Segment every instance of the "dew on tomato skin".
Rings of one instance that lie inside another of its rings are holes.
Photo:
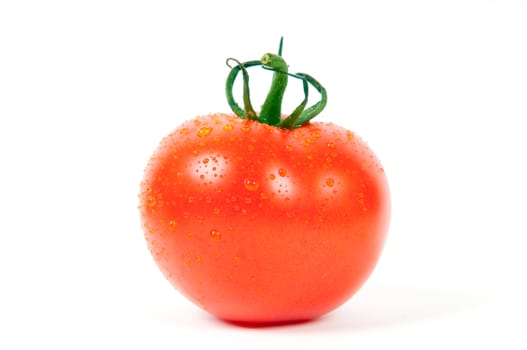
[[[177,226],[177,222],[174,220],[170,220],[169,223],[170,230],[175,230]]]
[[[180,134],[183,135],[188,134],[188,128],[183,128],[180,130]]]
[[[246,125],[243,125],[241,128],[241,130],[245,132],[249,132],[251,130],[250,126]]]
[[[204,218],[202,215],[198,215],[196,218],[197,221],[199,222],[203,222]]]
[[[212,131],[213,130],[212,127],[208,127],[204,126],[200,128],[197,134],[197,136],[202,137],[209,135]]]
[[[186,211],[183,213],[183,217],[188,219],[190,216],[190,212]]]
[[[335,143],[331,142],[328,142],[327,145],[328,148],[334,149],[336,147]]]
[[[210,232],[211,239],[212,238],[216,240],[220,240],[221,239],[221,235],[220,231],[216,230],[217,229],[212,229]]]
[[[249,191],[254,191],[258,190],[259,186],[259,182],[254,179],[250,178],[246,178],[243,182],[245,189]]]
[[[285,177],[287,174],[287,170],[283,168],[281,168],[278,170],[278,174],[282,177]]]
[[[292,146],[288,144],[287,146],[286,144],[286,150],[290,152],[293,151],[293,147]]]
[[[333,178],[327,178],[325,181],[326,185],[330,187],[332,187],[335,183],[335,182]]]
[[[225,124],[227,125],[224,125],[223,129],[226,131],[232,131],[234,128],[234,126],[230,124]]]
[[[269,177],[270,180],[275,180],[276,176],[274,174],[270,174]]]
[[[312,137],[316,139],[319,138],[320,138],[320,133],[315,131],[315,132],[312,133]]]
[[[147,202],[146,200],[148,206],[152,207],[156,205],[156,201],[155,197],[154,197],[151,195],[150,194],[147,198]]]
[[[254,151],[255,148],[254,145],[248,145],[247,150],[248,148],[249,153],[250,152]]]

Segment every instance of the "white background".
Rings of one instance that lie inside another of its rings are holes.
[[[383,349],[457,349],[487,346],[504,349],[525,349],[526,301],[526,224],[527,8],[525,1],[492,0],[394,1],[211,1],[0,1],[0,349],[188,349],[213,347],[217,349],[311,348]],[[295,326],[259,329],[240,328],[217,321],[180,296],[162,277],[146,250],[137,213],[137,193],[145,164],[159,141],[182,121],[207,112],[229,111],[223,92],[227,56],[249,61],[277,48],[280,35],[285,37],[284,55],[293,71],[309,72],[327,87],[330,103],[318,120],[338,123],[360,134],[381,158],[389,179],[393,198],[393,220],[383,256],[368,283],[346,305],[319,320]]]

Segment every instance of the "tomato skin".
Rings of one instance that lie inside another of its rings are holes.
[[[215,114],[199,117],[185,122],[162,141],[147,165],[139,196],[141,216],[147,244],[159,268],[176,289],[196,304],[219,318],[238,322],[261,323],[298,321],[316,318],[338,307],[356,292],[371,273],[381,253],[389,225],[390,203],[388,184],[383,170],[377,158],[364,142],[350,131],[329,123],[310,123],[294,130],[286,130],[227,114]]]

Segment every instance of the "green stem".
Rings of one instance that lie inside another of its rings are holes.
[[[281,56],[283,43],[282,37],[277,55],[269,53],[264,55],[260,61],[252,61],[241,63],[237,60],[231,58],[227,60],[227,64],[231,69],[226,82],[226,90],[227,100],[233,112],[242,118],[253,119],[263,123],[287,129],[292,129],[300,127],[308,122],[322,111],[327,103],[327,93],[325,89],[318,81],[308,74],[302,73],[292,74],[288,72],[288,65]],[[250,98],[249,79],[247,68],[254,66],[261,66],[266,69],[274,72],[270,90],[262,106],[261,113],[257,115],[252,106]],[[283,98],[287,85],[289,76],[302,80],[304,93],[304,98],[301,102],[290,115],[283,119],[282,118],[281,110]],[[232,92],[235,80],[241,70],[243,77],[243,92],[244,108],[242,109],[235,100]],[[321,100],[305,110],[308,101],[309,89],[309,85],[313,86],[321,94]],[[238,64],[232,68],[229,64],[231,60]]]
[[[284,59],[280,56],[268,53],[262,57],[261,62],[263,66],[275,70],[270,90],[262,106],[259,118],[260,121],[271,125],[277,125],[281,120],[281,110],[283,98],[288,81],[288,67]]]

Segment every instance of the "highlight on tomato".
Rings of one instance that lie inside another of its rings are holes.
[[[234,59],[227,59],[230,70],[226,84],[226,96],[233,113],[218,113],[199,116],[184,122],[163,139],[147,164],[139,194],[141,219],[148,248],[162,273],[177,290],[198,306],[221,319],[237,323],[264,324],[311,320],[336,309],[352,296],[366,281],[379,259],[388,230],[390,217],[390,198],[386,176],[378,158],[358,135],[338,125],[312,121],[326,106],[327,96],[325,88],[310,75],[302,73],[291,74],[283,57],[281,40],[278,54],[266,53],[261,59],[242,63]],[[272,86],[258,114],[252,106],[249,85],[249,69],[255,67],[266,69],[273,75]],[[288,116],[282,113],[282,101],[289,78],[302,81],[304,99]],[[241,71],[243,79],[243,107],[239,106],[233,95],[234,82]],[[312,89],[320,96],[320,100],[308,108],[308,96]]]

